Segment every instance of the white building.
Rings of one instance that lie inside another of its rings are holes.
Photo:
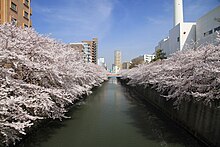
[[[117,74],[120,70],[120,68],[114,64],[112,64],[112,73],[116,73]]]
[[[102,57],[98,59],[98,65],[106,69],[107,69],[107,64],[105,62],[105,58]]]
[[[132,66],[136,65],[134,66],[141,64],[148,63],[152,61],[155,57],[155,55],[151,55],[146,54],[142,55],[131,60],[131,63],[134,65]]]
[[[169,37],[166,38],[159,42],[157,46],[156,45],[155,50],[160,49],[161,49],[165,52],[168,57],[177,51],[180,51],[194,47],[196,42],[198,46],[207,42],[213,42],[216,38],[216,31],[220,31],[220,6],[219,6],[202,17],[196,22],[184,22],[183,19],[183,4],[182,0],[174,0],[174,26],[169,32]]]
[[[218,7],[209,12],[197,20],[196,25],[196,38],[199,45],[203,44],[207,42],[209,42],[213,43],[215,41],[216,37],[216,31],[220,31],[220,6],[218,6]]]
[[[169,48],[165,48],[167,49],[163,51],[167,54],[165,55],[169,55],[177,51],[181,51],[185,49],[187,49],[192,46],[196,38],[195,31],[196,33],[196,23],[189,23],[181,22],[172,29],[169,32]]]
[[[168,54],[170,54],[169,47],[169,37],[166,38],[160,41],[156,47],[155,46],[155,51],[158,49],[160,49],[164,51],[166,50]]]
[[[81,43],[70,43],[70,46],[77,49],[78,50],[83,53],[83,57],[85,61],[85,62],[90,63],[92,62],[91,53],[90,54],[91,50],[91,49],[89,45],[90,44],[79,42]]]
[[[151,55],[145,54],[143,55],[144,61],[145,63],[149,63],[150,62],[155,58],[155,55]]]

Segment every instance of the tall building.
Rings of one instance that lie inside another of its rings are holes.
[[[83,43],[87,43],[89,46],[91,50],[89,51],[91,51],[90,54],[91,58],[91,62],[97,64],[97,60],[98,46],[98,38],[93,38],[92,41],[82,41]]]
[[[105,62],[105,58],[102,57],[98,59],[98,65],[106,69],[107,69],[107,64]]]
[[[0,0],[0,24],[3,24],[7,22],[10,22],[20,27],[24,27],[22,28],[28,27],[32,27],[32,23],[31,18],[32,12],[31,5],[30,7],[31,0]]]
[[[220,31],[220,6],[212,10],[205,15],[200,18],[195,22],[184,22],[183,19],[184,18],[183,13],[183,0],[174,0],[174,26],[169,32],[169,36],[159,42],[157,46],[155,47],[155,51],[158,49],[162,49],[166,54],[166,56],[170,56],[175,52],[193,48],[197,46],[199,46],[206,43],[215,43],[215,42],[217,35],[216,31]]]
[[[121,52],[122,51],[116,50],[114,53],[114,65],[118,67],[119,69],[119,71],[122,67],[121,60],[121,55],[122,57]]]
[[[79,43],[70,43],[70,46],[75,49],[79,51],[81,54],[82,52],[82,55],[84,59],[85,62],[90,63],[92,62],[91,57],[91,53],[90,55],[91,50],[89,45],[87,43],[83,43],[81,42]]]

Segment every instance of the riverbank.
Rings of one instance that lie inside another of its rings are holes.
[[[129,79],[129,85],[136,86],[141,85],[145,87],[152,87],[159,93],[167,100],[174,100],[173,106],[177,108],[181,105],[182,101],[193,101],[202,102],[206,105],[212,107],[220,108],[220,59],[219,61],[220,53],[220,37],[219,34],[216,40],[216,44],[205,44],[198,47],[192,48],[174,53],[171,57],[162,60],[158,60],[154,62],[146,63],[140,65],[134,68],[127,70],[123,70],[119,73],[122,75],[122,79]]]
[[[66,119],[61,122],[59,121],[53,121],[48,125],[29,136],[29,137],[16,147],[74,147],[123,147],[157,147],[161,146],[182,147],[203,147],[203,145],[181,128],[172,122],[159,112],[149,105],[144,105],[138,100],[139,96],[133,95],[120,84],[115,78],[111,78],[100,87],[96,89],[79,105],[74,106],[66,115],[71,117],[70,119]]]
[[[197,47],[196,46],[175,53],[167,59],[160,59],[154,62],[146,63],[140,65],[131,69],[122,71],[119,73],[122,75],[121,79],[125,81],[126,84],[139,93],[143,93],[143,96],[147,97],[155,105],[162,111],[164,112],[197,137],[211,144],[219,146],[219,139],[218,141],[220,130],[219,131],[220,123],[219,113],[220,105],[220,59],[219,61],[220,53],[220,37],[217,32],[217,38],[215,44],[208,43]],[[152,89],[158,93],[157,98],[153,99],[147,95],[152,94],[151,89]]]
[[[30,28],[22,29],[10,24],[0,25],[0,98],[0,145],[5,146],[14,145],[23,138],[36,127],[47,120],[53,120],[57,119],[61,121],[67,117],[65,115],[69,107],[79,100],[82,96],[92,94],[92,88],[101,86],[104,81],[107,80],[106,70],[94,64],[85,62],[82,54],[76,49],[71,47],[67,44],[62,43],[46,36],[37,33],[34,29]]]
[[[38,119],[34,121],[33,120],[33,125],[30,127],[25,128],[25,134],[17,134],[17,140],[12,141],[12,140],[8,142],[7,146],[10,147],[16,146],[23,142],[24,141],[30,137],[28,136],[34,134],[37,130],[42,129],[45,127],[47,127],[52,122],[59,120],[61,123],[63,120],[70,119],[66,114],[69,113],[70,110],[77,106],[81,105],[81,103],[83,103],[90,94],[98,88],[108,80],[104,80],[99,86],[95,86],[91,89],[90,90],[89,94],[88,93],[84,93],[84,94],[78,96],[75,100],[70,103],[66,105],[65,105],[64,109],[66,110],[63,115],[64,117],[61,119],[52,119],[50,118]],[[6,144],[3,144],[4,141],[3,138],[1,140],[0,147],[5,147]]]
[[[209,146],[217,147],[220,146],[220,109],[218,109],[214,107],[210,107],[205,105],[201,102],[189,101],[187,100],[182,102],[178,109],[174,108],[173,104],[176,100],[170,100],[168,101],[163,97],[154,89],[150,87],[145,87],[142,85],[137,85],[133,86],[128,84],[129,83],[129,79],[119,79],[123,86],[127,87],[129,90],[133,91],[138,94],[148,102],[153,105],[163,113],[173,120],[178,124],[181,126],[191,134]]]
[[[21,137],[23,138],[21,139],[15,143],[15,145],[11,143],[9,146],[10,147],[18,146],[22,144],[27,140],[34,134],[38,131],[40,130],[44,130],[45,132],[45,128],[51,127],[50,126],[51,124],[58,123],[58,121],[62,123],[62,122],[66,120],[71,119],[68,114],[76,107],[78,107],[85,102],[85,101],[90,94],[86,94],[79,96],[78,99],[76,99],[73,103],[66,106],[65,109],[67,110],[65,114],[66,117],[67,115],[67,118],[65,118],[61,121],[47,118],[48,119],[43,120],[39,120],[35,122],[33,126],[32,125],[30,129],[29,127],[27,131],[26,129],[26,135]],[[92,93],[94,92],[92,91],[95,91],[102,85],[109,80],[105,80],[100,86],[96,86],[91,89]],[[0,147],[4,147],[2,146],[0,145]]]

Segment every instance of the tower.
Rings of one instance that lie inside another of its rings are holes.
[[[178,25],[179,23],[183,23],[183,0],[174,0],[174,26]]]
[[[117,66],[120,70],[121,68],[121,52],[122,51],[116,50],[114,54],[114,62],[115,66]]]

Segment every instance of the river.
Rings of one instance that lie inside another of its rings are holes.
[[[66,119],[61,122],[59,121],[53,121],[29,136],[16,147],[159,147],[163,146],[172,147],[201,147],[202,145],[184,130],[178,126],[155,109],[150,105],[142,102],[134,95],[129,92],[117,82],[116,78],[112,78],[97,89],[82,102],[73,107],[67,115],[71,117],[70,119]]]

